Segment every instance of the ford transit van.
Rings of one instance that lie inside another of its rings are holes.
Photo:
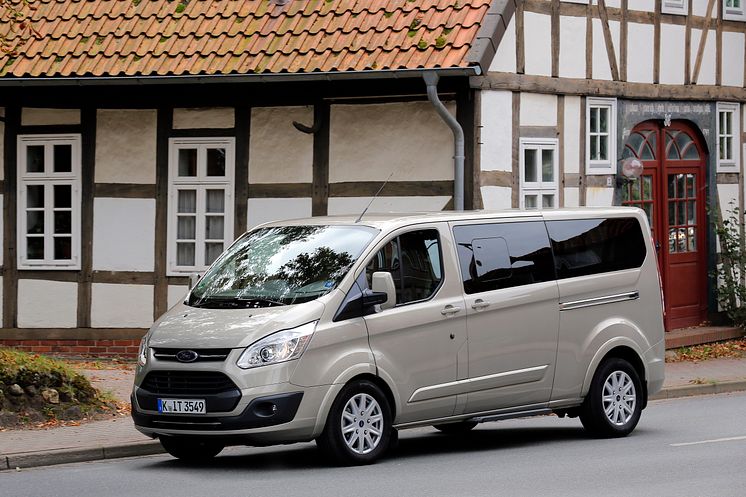
[[[376,461],[396,439],[399,429],[429,425],[447,433],[466,432],[481,422],[548,413],[579,418],[585,428],[598,437],[621,437],[636,427],[648,398],[662,387],[664,376],[664,341],[662,299],[655,252],[644,212],[634,207],[543,211],[474,212],[326,217],[268,223],[243,235],[215,261],[185,298],[157,321],[142,340],[132,398],[132,415],[138,431],[157,438],[172,456],[190,460],[214,457],[227,445],[266,445],[316,440],[320,448],[345,465]]]

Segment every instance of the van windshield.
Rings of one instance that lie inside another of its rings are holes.
[[[365,226],[282,226],[261,228],[244,235],[222,255],[191,291],[186,305],[196,307],[229,308],[264,307],[302,303],[313,300],[331,291],[340,281],[365,248],[379,231]]]

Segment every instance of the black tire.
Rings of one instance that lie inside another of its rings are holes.
[[[216,456],[224,449],[224,445],[212,441],[188,437],[168,436],[160,437],[160,442],[164,449],[172,456],[184,461],[193,462],[202,462],[211,460]]]
[[[631,364],[622,358],[609,358],[602,363],[595,372],[589,391],[580,409],[579,416],[584,427],[591,435],[602,438],[624,437],[633,431],[639,421],[644,400],[642,384],[637,372]],[[634,391],[634,395],[622,395],[631,381]],[[620,389],[616,391],[611,390],[614,379],[613,374]],[[606,410],[610,411],[608,416]]]
[[[472,421],[461,421],[461,422],[433,425],[434,428],[446,434],[463,434],[468,432],[472,430],[479,423]]]
[[[316,440],[319,448],[329,456],[335,463],[343,465],[361,465],[373,463],[387,451],[392,437],[392,416],[390,406],[384,394],[378,386],[367,380],[361,380],[349,384],[344,387],[335,400],[330,410],[324,430]],[[358,402],[367,400],[365,396],[374,399],[378,406],[377,410],[372,403],[367,404],[371,409],[366,416],[364,409],[360,409],[358,415],[353,411],[351,402],[355,403],[355,407],[359,407]],[[343,434],[343,417],[349,428],[356,431]],[[380,432],[377,439],[372,431],[365,430],[368,426],[373,426],[374,430]],[[358,423],[364,423],[360,428],[354,427]],[[375,420],[370,425],[371,415]],[[378,417],[376,413],[380,413],[380,422]]]

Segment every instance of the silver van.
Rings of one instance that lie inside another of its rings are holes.
[[[342,464],[366,464],[378,459],[396,440],[399,429],[430,425],[445,433],[464,433],[480,422],[548,413],[579,418],[587,430],[598,437],[624,437],[635,428],[649,396],[661,388],[664,378],[664,343],[662,296],[655,252],[644,212],[634,207],[572,210],[438,213],[352,217],[322,217],[265,224],[243,235],[212,265],[183,301],[158,320],[142,340],[132,398],[132,415],[138,431],[155,438],[175,457],[193,460],[214,457],[227,445],[265,445],[317,440],[318,446]]]

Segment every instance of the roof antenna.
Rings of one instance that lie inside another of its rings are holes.
[[[355,222],[356,223],[360,222],[362,218],[368,210],[370,206],[371,206],[373,202],[378,196],[386,185],[395,172],[393,171],[392,171],[383,183],[379,189],[368,204],[360,215]]]

